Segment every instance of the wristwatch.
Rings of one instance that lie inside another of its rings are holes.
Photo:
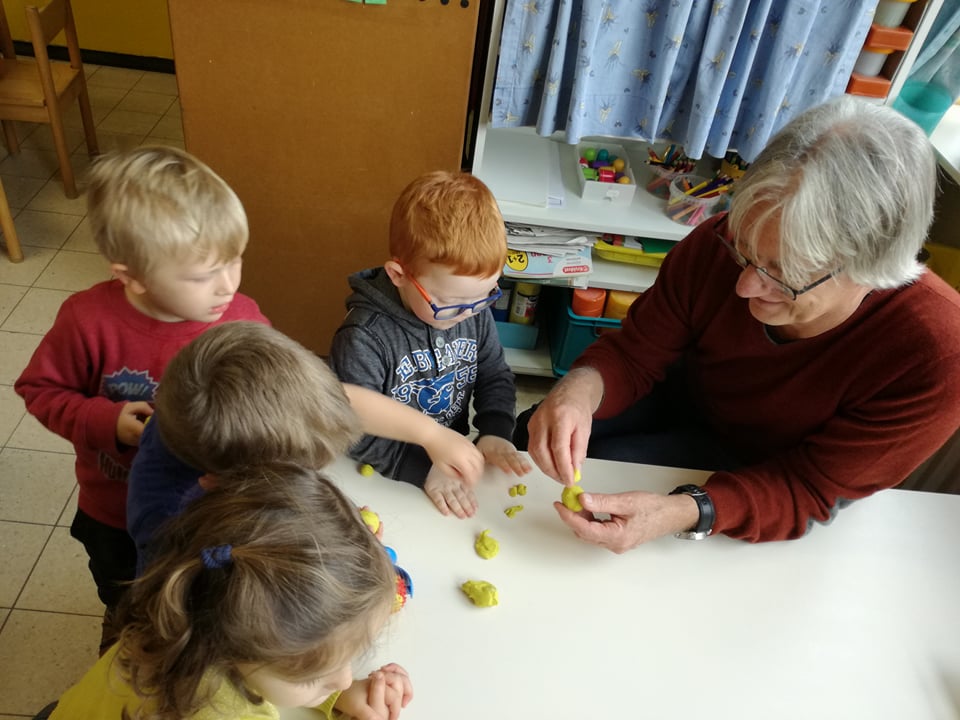
[[[690,530],[676,533],[675,537],[682,539],[695,540],[702,540],[711,534],[715,518],[715,511],[713,503],[705,489],[699,486],[691,484],[684,484],[671,491],[669,495],[687,494],[694,498],[699,510],[699,519],[696,525]]]

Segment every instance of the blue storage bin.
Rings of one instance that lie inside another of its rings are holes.
[[[559,296],[553,295],[549,302],[549,340],[552,368],[555,374],[559,376],[565,375],[569,370],[571,365],[587,347],[595,341],[603,331],[619,329],[622,321],[616,319],[580,316],[573,314],[571,306],[571,292],[566,290]]]
[[[536,324],[530,325],[497,321],[495,322],[500,341],[502,346],[517,349],[534,349],[537,344],[539,328]]]

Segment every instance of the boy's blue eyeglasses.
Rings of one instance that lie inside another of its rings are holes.
[[[502,292],[498,286],[494,287],[486,298],[473,303],[444,306],[437,306],[430,296],[414,277],[409,276],[413,284],[432,309],[434,318],[441,321],[454,319],[466,313],[476,313],[492,306],[496,301],[502,297]]]

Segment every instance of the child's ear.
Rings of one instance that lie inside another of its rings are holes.
[[[146,289],[141,282],[130,274],[128,266],[120,263],[110,263],[110,270],[112,275],[122,283],[128,289],[134,293],[140,295],[145,293]]]
[[[396,287],[402,287],[407,282],[407,277],[401,264],[395,260],[391,260],[384,263],[384,268],[389,278]]]

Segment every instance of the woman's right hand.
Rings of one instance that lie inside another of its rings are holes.
[[[528,423],[528,453],[543,473],[567,486],[575,484],[574,474],[585,458],[591,430],[593,413],[599,405],[603,395],[603,383],[600,374],[591,368],[578,368],[573,370],[557,384],[540,404]]]

